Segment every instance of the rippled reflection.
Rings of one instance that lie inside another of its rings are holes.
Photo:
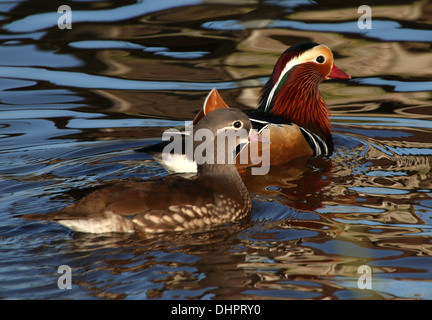
[[[1,2],[0,63],[0,268],[1,297],[12,299],[409,299],[431,299],[432,213],[432,104],[430,3],[426,1],[373,4],[373,29],[359,30],[357,7],[353,4],[318,3],[307,1],[246,1],[230,4],[217,1],[98,1],[72,2],[73,26],[69,31],[57,29],[57,4],[52,1]],[[230,107],[245,109],[256,107],[259,90],[267,79],[279,55],[290,45],[305,40],[327,44],[334,52],[338,67],[352,75],[352,81],[326,81],[319,87],[331,110],[335,136],[335,152],[331,157],[322,159],[301,159],[271,168],[267,176],[252,176],[244,171],[243,178],[253,198],[254,208],[251,219],[198,234],[170,234],[150,237],[142,235],[90,235],[76,234],[56,224],[25,221],[19,217],[24,214],[49,212],[64,207],[93,187],[118,179],[133,178],[147,179],[166,175],[165,171],[147,155],[134,153],[133,149],[159,140],[164,130],[193,119],[209,90],[216,87]],[[59,290],[57,268],[64,263],[73,269],[73,290]],[[357,284],[360,265],[369,265],[373,272],[371,289],[360,289]]]

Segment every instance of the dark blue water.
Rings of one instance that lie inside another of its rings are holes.
[[[69,1],[72,11],[72,29],[59,29],[58,3],[50,1],[11,1],[0,4],[0,299],[415,299],[432,299],[432,108],[432,57],[431,4],[427,2],[382,2],[372,6],[372,29],[359,29],[359,4],[321,1],[250,1],[231,4],[214,1]],[[352,76],[351,81],[327,81],[319,87],[331,110],[336,144],[335,153],[329,158],[275,166],[266,177],[250,177],[245,180],[255,202],[251,222],[223,227],[197,234],[171,234],[147,238],[137,235],[88,235],[75,233],[57,224],[23,220],[20,215],[54,211],[72,203],[85,188],[131,177],[146,179],[166,175],[165,171],[147,155],[133,152],[136,148],[159,139],[164,130],[193,119],[209,90],[216,87],[230,107],[245,109],[255,107],[259,91],[270,74],[279,55],[290,45],[305,40],[326,44],[334,53],[337,66]],[[71,269],[71,289],[60,289],[58,268],[64,264]]]

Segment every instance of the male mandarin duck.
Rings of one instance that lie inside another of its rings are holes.
[[[271,76],[261,91],[257,110],[246,112],[250,117],[254,128],[260,129],[264,136],[269,138],[272,144],[265,144],[270,150],[270,164],[279,164],[288,162],[293,159],[305,156],[329,156],[333,151],[333,144],[328,106],[319,91],[319,85],[322,81],[330,79],[350,79],[350,76],[336,67],[331,50],[327,46],[311,42],[304,42],[290,47],[281,55],[275,65]],[[212,103],[204,104],[203,109],[194,120],[196,124],[202,116],[212,110],[228,107],[217,92],[213,92]],[[269,129],[266,134],[263,129]],[[248,152],[246,148],[241,152]]]
[[[262,89],[257,110],[246,112],[250,117],[254,128],[259,129],[262,135],[272,143],[262,144],[261,148],[270,148],[270,164],[278,164],[285,163],[297,158],[308,156],[329,156],[333,151],[333,144],[328,106],[319,92],[319,85],[322,81],[330,79],[350,79],[350,76],[335,66],[332,52],[327,46],[311,42],[305,42],[291,46],[281,55],[275,65],[271,76]],[[216,109],[228,107],[215,88],[206,97],[202,110],[198,113],[193,122],[194,126],[206,115]],[[177,160],[172,164],[163,163],[169,169],[176,172],[185,172],[194,171],[197,165],[189,163],[185,167],[183,162]],[[163,150],[164,143],[151,146],[137,150],[148,152],[157,158],[157,154]],[[243,148],[238,155],[239,160],[244,152],[248,158],[250,154],[250,148]],[[249,163],[255,163],[253,159],[249,159]]]
[[[26,215],[25,219],[38,220],[47,220],[59,223],[75,231],[91,233],[122,232],[161,233],[159,232],[194,230],[232,222],[244,218],[250,213],[252,205],[249,194],[238,172],[234,162],[208,161],[198,161],[198,172],[196,176],[190,179],[174,175],[168,176],[158,180],[130,181],[115,183],[97,190],[84,197],[76,203],[54,213]],[[205,117],[194,127],[193,134],[197,133],[201,129],[207,129],[212,133],[209,144],[214,146],[208,150],[213,150],[213,160],[217,158],[217,153],[222,151],[224,155],[233,155],[237,144],[255,140],[259,142],[259,137],[253,134],[252,126],[248,117],[241,110],[231,109],[221,109],[213,112]],[[230,132],[235,134],[241,131],[246,134],[236,137],[236,143],[231,145],[225,143],[225,135],[220,139],[221,132]],[[193,140],[193,150],[197,149],[203,142]],[[199,153],[193,155],[200,157]]]
[[[311,42],[306,42],[292,46],[283,53],[276,63],[270,78],[262,89],[257,111],[272,116],[269,120],[256,112],[251,116],[255,121],[260,120],[268,121],[267,128],[271,128],[272,142],[271,148],[272,163],[281,163],[298,157],[311,155],[320,156],[329,156],[333,151],[333,144],[328,106],[319,91],[319,85],[323,80],[334,79],[349,79],[350,76],[336,67],[331,50],[327,46]]]

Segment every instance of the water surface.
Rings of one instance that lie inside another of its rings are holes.
[[[373,29],[358,29],[358,3],[294,1],[175,1],[71,1],[72,29],[58,29],[58,5],[51,1],[13,1],[0,3],[0,253],[0,299],[432,299],[432,180],[431,167],[432,145],[432,57],[431,4],[426,1],[381,2],[373,7]],[[250,221],[195,234],[171,234],[146,238],[136,235],[88,235],[75,233],[57,224],[23,220],[20,215],[54,211],[72,203],[85,188],[100,185],[116,179],[137,178],[147,179],[166,175],[165,171],[147,155],[134,153],[135,148],[158,140],[164,130],[193,119],[209,90],[216,87],[230,107],[244,109],[256,107],[259,90],[268,78],[279,55],[289,46],[300,41],[313,41],[326,44],[333,50],[337,66],[352,76],[350,81],[327,81],[319,87],[331,110],[336,148],[332,157],[275,166],[267,176],[246,177],[245,181],[253,197],[254,207]],[[69,265],[72,270],[72,290],[60,290],[57,285],[59,265]],[[359,267],[367,265],[372,271],[372,288],[359,288]]]

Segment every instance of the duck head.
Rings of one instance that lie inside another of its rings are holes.
[[[330,79],[350,79],[350,76],[337,68],[334,64],[333,54],[327,46],[311,42],[305,42],[293,46],[288,49],[281,55],[276,64],[270,78],[263,88],[260,95],[258,110],[280,116],[291,122],[308,129],[326,138],[331,138],[329,112],[328,107],[320,93],[318,86],[322,81]]]
[[[194,150],[200,152],[194,152],[194,159],[198,164],[198,173],[207,175],[217,173],[219,169],[228,172],[231,170],[237,174],[237,170],[235,166],[235,152],[238,145],[247,143],[251,141],[260,141],[260,136],[253,130],[249,117],[238,109],[224,108],[220,108],[211,111],[205,116],[193,127],[194,143]],[[203,146],[206,150],[204,157],[202,150]],[[206,141],[202,142],[203,138]]]

